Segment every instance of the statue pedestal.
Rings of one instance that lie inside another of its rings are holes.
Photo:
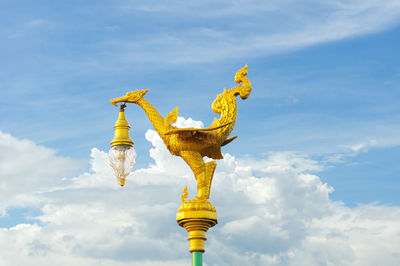
[[[178,224],[186,229],[189,234],[188,238],[190,247],[189,250],[191,252],[205,252],[205,248],[206,234],[207,230],[217,224],[217,216],[215,207],[207,200],[201,200],[193,199],[195,200],[186,201],[182,203],[178,210],[177,216],[177,220]]]

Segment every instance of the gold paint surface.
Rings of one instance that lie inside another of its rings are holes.
[[[205,200],[209,199],[212,180],[216,165],[215,161],[205,163],[203,159],[204,156],[214,159],[223,159],[221,151],[221,147],[229,143],[238,136],[228,138],[234,127],[236,121],[237,109],[236,96],[240,96],[243,99],[247,99],[252,89],[250,81],[246,78],[247,72],[247,65],[236,73],[235,80],[239,85],[228,90],[224,89],[222,93],[218,95],[212,104],[212,109],[215,113],[220,114],[220,119],[214,119],[212,124],[206,128],[177,128],[171,124],[177,121],[178,111],[177,107],[164,118],[144,97],[148,90],[140,90],[129,92],[124,96],[110,100],[113,105],[117,106],[118,103],[134,103],[140,106],[145,112],[166,146],[172,155],[179,156],[188,164],[194,174],[197,184],[197,195],[194,199]],[[122,121],[126,118],[124,116],[120,125],[116,126],[116,136],[111,145],[116,145],[121,143],[130,141],[128,130],[129,126]]]
[[[204,252],[205,248],[206,234],[207,230],[217,224],[217,215],[215,207],[208,201],[210,194],[211,184],[216,166],[216,162],[212,161],[205,163],[203,159],[204,156],[214,159],[224,159],[221,151],[221,147],[228,144],[238,136],[228,138],[234,127],[237,115],[237,109],[236,96],[240,96],[244,101],[249,96],[252,89],[251,83],[247,78],[247,65],[236,73],[235,80],[239,85],[228,90],[224,88],[222,93],[218,95],[211,105],[212,110],[216,113],[220,115],[219,119],[215,118],[212,124],[206,128],[177,128],[171,124],[177,122],[178,112],[178,106],[164,118],[144,97],[148,90],[140,90],[129,92],[124,96],[110,100],[113,105],[118,106],[117,103],[134,103],[140,106],[144,110],[155,129],[172,155],[179,156],[188,164],[192,171],[197,182],[197,196],[192,200],[186,200],[188,196],[187,188],[186,186],[181,197],[182,205],[178,208],[177,219],[178,224],[186,229],[189,234],[190,252],[197,251]],[[125,118],[124,114],[120,112],[120,117],[115,126],[115,136],[110,145],[133,143],[129,137],[129,126]]]
[[[121,107],[119,114],[118,120],[116,122],[114,128],[114,137],[110,144],[113,146],[120,145],[124,145],[133,146],[134,142],[130,139],[129,133],[129,129],[130,127],[125,117],[124,109]]]
[[[196,251],[205,252],[205,241],[207,240],[206,233],[208,229],[212,227],[216,224],[216,220],[201,218],[189,218],[191,219],[186,219],[178,221],[179,225],[185,228],[189,234],[188,239],[190,247],[188,251],[192,252]]]

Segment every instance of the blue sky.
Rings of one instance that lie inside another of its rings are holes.
[[[4,1],[0,3],[0,58],[0,116],[0,131],[3,135],[3,163],[10,159],[8,154],[36,153],[43,154],[43,160],[14,157],[16,168],[43,167],[54,161],[62,170],[43,170],[53,186],[51,192],[63,185],[62,180],[81,177],[93,172],[93,149],[108,151],[118,110],[108,100],[136,89],[151,89],[145,97],[165,115],[179,105],[179,115],[209,125],[215,116],[209,106],[221,89],[234,87],[234,73],[247,63],[249,67],[249,78],[253,85],[252,95],[245,101],[239,100],[237,124],[233,133],[240,137],[222,150],[239,160],[257,162],[270,162],[277,153],[313,161],[318,167],[305,167],[305,173],[317,174],[320,181],[334,189],[328,193],[330,201],[352,208],[369,205],[398,208],[400,204],[399,190],[400,124],[400,54],[398,50],[400,39],[400,1],[335,1],[270,1],[261,5],[258,1],[204,1],[200,2],[170,1],[84,1]],[[135,169],[145,169],[161,162],[149,156],[149,150],[157,146],[144,136],[151,126],[142,110],[133,105],[126,110],[138,156]],[[33,224],[31,218],[45,212],[47,202],[54,202],[59,192],[49,201],[37,200],[38,204],[18,203],[4,203],[1,207],[5,218],[0,218],[0,225],[5,228],[24,223]],[[30,183],[34,191],[42,191],[39,169],[35,181]],[[2,174],[3,187],[12,187],[8,175]],[[28,194],[17,189],[8,193],[23,198]],[[19,149],[6,146],[13,142]],[[38,226],[44,225],[39,218]]]

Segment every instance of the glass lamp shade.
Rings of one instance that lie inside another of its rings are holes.
[[[110,165],[113,169],[118,181],[121,186],[124,186],[126,178],[129,175],[134,164],[135,163],[136,153],[133,146],[125,145],[116,145],[112,146],[109,152],[109,161]]]

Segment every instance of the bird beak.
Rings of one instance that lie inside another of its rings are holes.
[[[118,107],[117,103],[122,102],[126,102],[128,101],[128,97],[126,95],[118,98],[112,99],[110,101],[114,106]]]

